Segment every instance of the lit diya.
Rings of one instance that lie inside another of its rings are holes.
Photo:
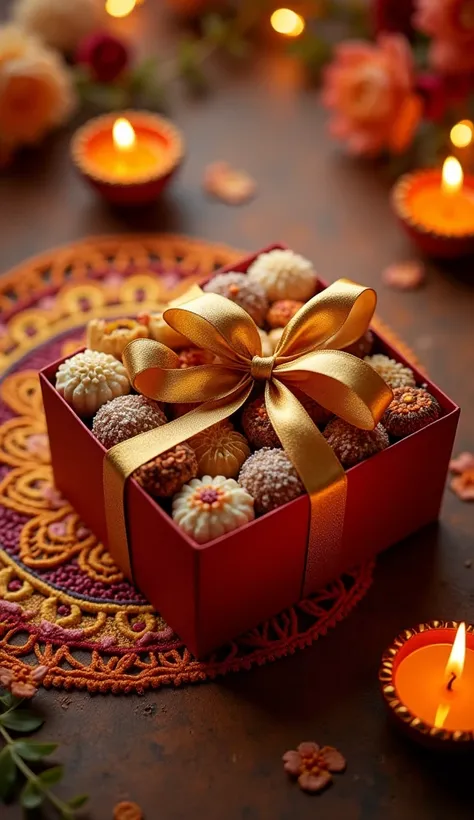
[[[395,185],[392,191],[392,205],[404,228],[421,250],[429,255],[446,258],[455,258],[474,253],[474,177],[464,177],[461,165],[457,159],[451,156],[446,159],[441,170],[420,170],[402,176]]]
[[[384,654],[379,674],[383,696],[393,718],[415,740],[433,748],[442,749],[474,750],[474,626],[461,623],[434,621],[403,632],[397,637],[392,645]]]
[[[81,173],[102,196],[112,202],[125,205],[141,204],[155,200],[167,184],[183,159],[184,143],[181,133],[169,120],[147,112],[137,111],[128,111],[121,114],[108,114],[89,121],[75,133],[71,143],[72,158]]]

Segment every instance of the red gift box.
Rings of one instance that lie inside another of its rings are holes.
[[[229,640],[300,600],[306,560],[310,507],[308,496],[303,496],[226,535],[204,545],[197,544],[177,527],[169,515],[132,478],[127,484],[125,501],[133,575],[136,585],[197,657],[202,657]],[[441,405],[444,414],[438,420],[347,471],[347,499],[343,537],[330,577],[324,567],[314,578],[314,592],[343,572],[401,540],[438,517],[450,457],[460,411],[458,407],[381,336],[375,333],[377,352],[384,353],[411,367],[419,384],[424,383]],[[56,485],[98,537],[107,545],[107,533],[103,497],[103,461],[106,450],[55,389],[56,372],[61,362],[57,361],[43,370],[40,375]],[[244,272],[258,254],[253,254],[231,269]]]

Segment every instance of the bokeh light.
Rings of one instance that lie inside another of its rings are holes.
[[[276,32],[292,37],[297,37],[302,33],[305,27],[305,21],[299,14],[287,8],[281,8],[274,11],[270,19],[271,25]]]
[[[105,7],[108,14],[114,17],[120,18],[125,17],[131,13],[137,4],[137,0],[106,0],[106,4]]]
[[[450,138],[454,146],[458,148],[466,147],[472,142],[473,136],[473,123],[468,120],[462,120],[452,127],[450,134]]]

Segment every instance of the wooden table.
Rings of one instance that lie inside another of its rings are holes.
[[[374,585],[353,614],[318,644],[283,661],[208,684],[138,696],[108,697],[71,693],[67,710],[56,691],[42,692],[37,698],[48,717],[43,736],[60,740],[67,773],[62,789],[66,795],[90,792],[90,818],[109,819],[115,802],[126,797],[137,800],[150,820],[177,820],[190,817],[211,820],[401,820],[439,820],[472,818],[472,768],[467,761],[442,760],[413,748],[388,726],[376,681],[381,653],[400,629],[433,618],[473,619],[474,571],[464,565],[473,556],[474,510],[447,492],[439,527],[433,526],[379,558]],[[0,177],[0,268],[5,271],[29,255],[85,235],[135,230],[180,232],[253,250],[279,239],[311,258],[322,275],[330,280],[346,275],[379,288],[379,314],[411,345],[440,386],[464,408],[456,450],[474,447],[473,315],[474,295],[470,267],[430,267],[426,288],[407,295],[390,291],[381,284],[380,272],[389,263],[414,256],[389,210],[388,185],[380,168],[343,158],[326,136],[324,115],[314,91],[302,88],[298,71],[292,63],[269,53],[241,72],[217,72],[211,95],[196,101],[178,92],[172,96],[172,115],[187,135],[188,159],[169,196],[144,214],[122,214],[108,209],[77,179],[68,157],[68,133],[61,134]],[[348,758],[348,772],[322,797],[310,798],[288,784],[279,761],[283,752],[306,738],[338,746]],[[243,208],[231,208],[203,198],[200,184],[205,164],[218,158],[227,159],[253,173],[259,184],[259,197]],[[136,20],[137,36],[150,46],[156,42],[172,47],[172,35],[165,38],[165,23],[149,0]],[[20,818],[19,807],[1,809],[4,820]]]

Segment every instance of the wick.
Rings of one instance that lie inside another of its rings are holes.
[[[453,684],[456,679],[457,679],[457,674],[456,676],[455,672],[451,672],[451,677],[447,685],[447,689],[450,691],[452,691]]]

